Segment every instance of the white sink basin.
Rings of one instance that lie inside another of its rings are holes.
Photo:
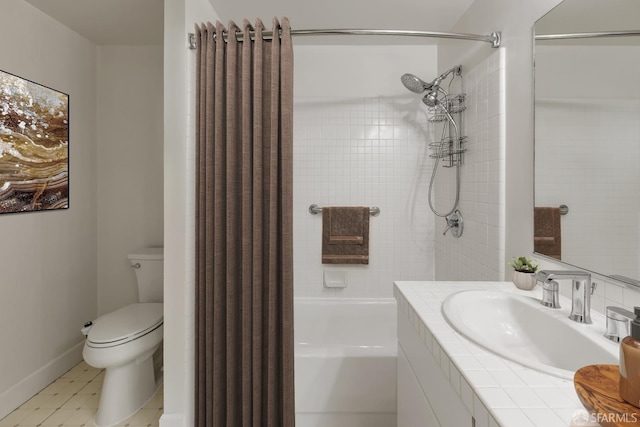
[[[570,302],[564,302],[562,311],[544,307],[534,298],[498,291],[477,291],[472,290],[455,293],[443,300],[442,309],[445,318],[455,330],[477,344],[502,357],[539,371],[565,379],[572,379],[576,370],[585,365],[598,364],[619,364],[619,345],[603,338],[604,326],[594,320],[594,324],[588,325],[579,324],[566,318]]]

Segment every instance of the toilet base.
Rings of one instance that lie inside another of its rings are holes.
[[[143,356],[125,365],[105,369],[105,375],[100,398],[99,407],[95,417],[95,425],[99,427],[111,426],[123,421],[138,411],[154,394],[160,385],[160,381],[156,382],[153,359],[154,351],[150,351]]]

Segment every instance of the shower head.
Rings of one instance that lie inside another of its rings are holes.
[[[458,65],[444,72],[430,83],[425,82],[413,74],[403,74],[401,77],[402,84],[409,90],[415,93],[421,94],[425,92],[429,92],[422,98],[422,102],[429,107],[433,108],[441,104],[438,98],[438,92],[442,91],[446,96],[446,92],[440,87],[441,82],[453,72],[457,76],[461,76],[461,66]]]
[[[433,85],[432,83],[427,83],[422,80],[416,76],[408,73],[401,76],[401,81],[404,86],[409,90],[415,93],[421,94],[427,90],[431,89]]]
[[[426,84],[429,93],[422,98],[422,102],[429,107],[433,108],[440,104],[440,102],[438,99],[438,91],[442,91],[446,96],[446,92],[440,87],[440,84],[449,74],[454,73],[458,76],[461,75],[461,66],[456,66],[441,74],[441,75],[428,84]]]
[[[422,102],[429,107],[433,108],[437,106],[440,102],[437,97],[438,96],[437,91],[439,87],[434,86],[434,90],[432,90],[426,95],[422,98]]]

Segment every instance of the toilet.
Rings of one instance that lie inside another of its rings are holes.
[[[163,248],[154,247],[133,251],[127,256],[131,265],[135,270],[139,294],[138,302],[101,316],[94,321],[88,332],[83,351],[84,362],[94,367],[106,369],[98,409],[95,418],[96,426],[109,426],[117,424],[135,413],[152,397],[161,383],[160,366],[154,366],[154,354],[163,341]]]

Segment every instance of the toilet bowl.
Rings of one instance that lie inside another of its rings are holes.
[[[158,370],[154,365],[154,354],[163,341],[162,265],[162,248],[144,248],[129,255],[130,264],[136,269],[140,303],[131,304],[96,319],[88,332],[83,351],[84,361],[93,367],[105,369],[105,375],[95,420],[96,426],[104,427],[115,425],[137,412],[153,395],[162,382]]]

